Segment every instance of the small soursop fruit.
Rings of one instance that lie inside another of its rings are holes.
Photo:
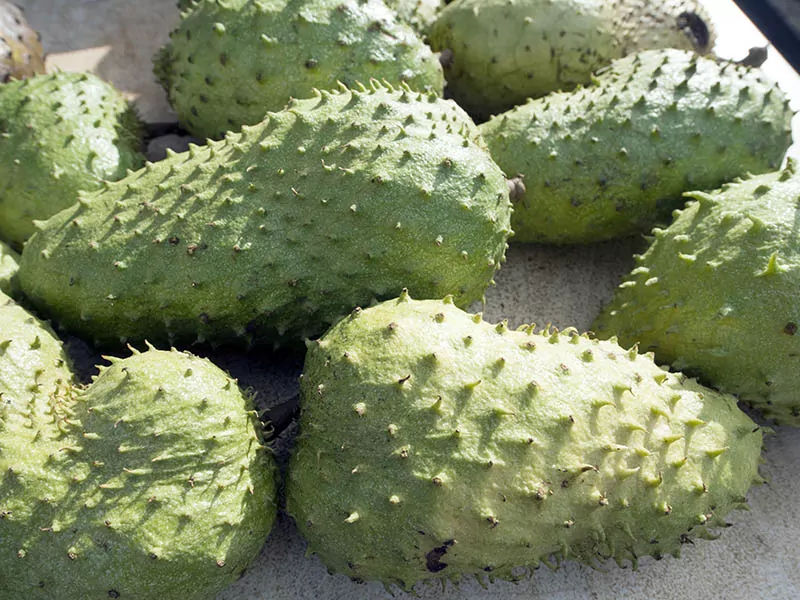
[[[22,10],[14,4],[5,0],[0,0],[0,82],[6,82],[12,79],[22,79],[45,72],[45,55],[40,42],[40,35],[30,27],[24,17]]]
[[[20,256],[4,242],[0,241],[0,291],[10,296],[14,296],[18,290],[17,275],[19,264]]]
[[[793,162],[786,169],[740,181],[710,194],[699,192],[688,194],[693,200],[666,230],[657,229],[650,248],[636,259],[638,263],[594,325],[601,337],[617,336],[626,344],[638,342],[642,348],[654,352],[656,360],[695,374],[709,385],[735,394],[777,422],[800,426],[800,299],[800,240],[796,229],[800,218],[800,177]]]
[[[449,61],[445,71],[448,91],[469,113],[481,119],[506,110],[530,97],[538,97],[557,90],[568,90],[591,81],[591,74],[616,59],[641,50],[671,47],[705,53],[713,46],[714,38],[709,19],[696,0],[543,0],[456,0],[445,8],[430,28],[429,41],[435,51],[448,51]]]
[[[28,298],[67,329],[103,343],[145,339],[154,342],[296,342],[319,334],[355,306],[396,296],[405,286],[421,297],[441,297],[451,292],[460,306],[481,299],[504,257],[511,210],[507,185],[469,117],[452,101],[375,83],[372,89],[320,92],[313,98],[293,101],[289,108],[220,141],[156,162],[97,193],[82,194],[78,203],[47,221],[26,246],[21,263],[20,283]]]
[[[202,2],[183,16],[180,26],[171,34],[171,42],[155,58],[155,71],[165,88],[182,125],[195,136],[217,138],[243,125],[259,123],[267,111],[281,110],[292,97],[307,97],[315,89],[332,89],[338,81],[350,86],[375,78],[398,84],[403,80],[415,89],[443,93],[444,79],[439,61],[408,25],[398,21],[397,15],[380,0],[233,0],[229,2]]]
[[[663,371],[648,357],[606,341],[593,340],[574,331],[509,331],[504,324],[494,326],[456,308],[448,301],[412,301],[406,295],[345,317],[318,341],[310,343],[302,380],[300,434],[288,469],[287,508],[314,551],[331,570],[364,580],[379,580],[408,589],[417,581],[437,577],[457,580],[462,574],[490,572],[492,578],[513,578],[512,569],[568,558],[594,565],[611,557],[621,564],[648,555],[678,554],[682,543],[721,524],[727,512],[740,506],[757,473],[762,441],[760,429],[736,406],[735,398],[709,390],[684,376]]]
[[[267,537],[275,516],[276,467],[260,436],[258,420],[251,403],[225,373],[207,361],[186,354],[153,350],[121,360],[114,358],[87,389],[69,386],[71,376],[60,344],[49,330],[8,300],[0,309],[0,388],[3,400],[0,404],[0,582],[4,600],[59,600],[121,598],[160,600],[165,598],[212,599],[256,558]]]
[[[0,85],[0,169],[4,174],[0,187],[0,237],[14,246],[20,247],[35,229],[32,220],[45,219],[73,203],[78,190],[92,190],[100,188],[103,181],[121,178],[129,168],[138,168],[144,161],[140,153],[139,122],[131,107],[111,85],[88,73],[58,73]]]
[[[728,63],[721,63],[680,50],[647,51],[615,61],[589,88],[549,95],[492,118],[480,127],[494,159],[508,175],[523,174],[526,192],[517,199],[512,222],[517,242],[580,243],[599,241],[645,232],[659,221],[667,221],[672,210],[683,206],[683,191],[715,188],[749,172],[763,173],[777,168],[791,142],[792,111],[784,93],[759,70]]]

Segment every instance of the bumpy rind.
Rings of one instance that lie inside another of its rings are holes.
[[[19,289],[17,278],[20,256],[11,248],[6,244],[0,241],[0,291],[10,296],[15,296]]]
[[[5,600],[57,600],[121,598],[160,600],[167,598],[212,599],[254,560],[269,533],[276,511],[276,467],[260,436],[260,424],[250,401],[232,379],[208,361],[177,352],[150,351],[112,362],[85,390],[70,385],[72,376],[60,343],[50,330],[5,298],[0,313],[3,336],[0,345],[0,473],[0,584]]]
[[[45,55],[40,40],[40,35],[29,26],[21,9],[14,4],[5,0],[0,0],[0,82],[5,83],[12,79],[22,79],[36,75],[45,73]]]
[[[122,178],[128,169],[140,167],[145,160],[140,151],[140,124],[131,107],[117,90],[96,76],[86,73],[58,73],[50,75],[41,75],[21,81],[13,81],[0,86],[0,170],[4,173],[0,186],[0,238],[19,248],[35,230],[33,221],[47,218],[74,203],[78,190],[95,190],[101,187],[103,181]]]
[[[25,247],[20,267],[20,284],[28,297],[63,326],[103,343],[147,339],[154,343],[175,342],[297,343],[319,334],[355,306],[396,296],[405,286],[421,297],[441,297],[451,292],[461,306],[481,299],[504,258],[511,211],[506,180],[488,154],[474,124],[454,102],[376,83],[369,89],[322,92],[309,99],[294,101],[287,110],[270,114],[263,123],[209,144],[152,164],[95,194],[82,194],[78,203],[47,221]]]
[[[203,2],[184,15],[180,25],[171,35],[170,44],[157,56],[155,69],[183,126],[195,136],[217,138],[245,124],[259,123],[267,111],[281,110],[292,97],[307,97],[315,89],[330,89],[339,81],[349,86],[374,78],[384,79],[393,84],[405,82],[417,90],[443,93],[444,78],[439,61],[413,30],[380,0],[263,0],[251,1]]]
[[[429,40],[434,51],[449,51],[449,61],[445,70],[448,92],[471,114],[481,120],[522,103],[529,97],[539,97],[557,90],[568,90],[591,81],[591,74],[614,60],[641,50],[673,47],[704,53],[710,50],[714,42],[713,29],[705,12],[695,0],[616,0],[516,0],[456,0],[443,9],[429,31]]]
[[[797,292],[800,287],[800,242],[797,235],[797,224],[800,219],[800,177],[793,162],[787,168],[734,183],[710,194],[698,192],[687,194],[692,201],[667,229],[655,229],[651,246],[638,258],[636,267],[620,286],[614,298],[597,319],[594,328],[601,337],[616,336],[626,344],[638,342],[642,348],[654,352],[656,360],[689,371],[707,383],[731,393],[760,409],[765,416],[781,423],[800,426],[800,305]]]
[[[417,581],[432,578],[456,579],[471,572],[510,580],[528,568],[569,558],[595,565],[607,559],[636,564],[640,556],[678,554],[682,544],[724,523],[722,517],[742,503],[751,484],[756,481],[762,441],[760,430],[736,405],[735,398],[712,391],[679,374],[664,372],[649,357],[609,342],[589,339],[573,330],[509,331],[504,323],[494,325],[459,310],[449,301],[412,301],[407,295],[347,316],[317,342],[311,341],[302,379],[300,432],[290,463],[286,505],[309,544],[330,569],[360,580],[379,580],[408,589]]]
[[[438,14],[446,5],[445,0],[385,0],[388,7],[396,12],[399,18],[409,24],[417,33],[421,38],[425,38],[430,27],[435,20]]]
[[[523,174],[526,191],[517,199],[512,224],[517,242],[586,243],[647,232],[653,225],[668,221],[671,211],[684,205],[683,191],[712,189],[747,173],[761,173],[777,169],[791,141],[792,111],[785,93],[758,69],[713,60],[680,50],[650,50],[615,61],[589,88],[542,97],[496,117],[480,126],[494,159],[509,176]]]

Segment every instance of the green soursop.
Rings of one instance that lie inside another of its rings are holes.
[[[291,97],[307,97],[316,89],[332,89],[338,80],[351,87],[374,78],[398,84],[402,81],[419,90],[443,92],[444,78],[439,60],[407,24],[398,21],[397,15],[380,0],[231,0],[201,2],[182,18],[180,25],[171,35],[171,42],[157,55],[155,69],[183,126],[194,136],[216,138],[245,124],[255,124],[263,119],[266,112],[282,109]]]
[[[626,344],[638,342],[642,348],[654,352],[656,360],[693,373],[708,384],[738,396],[778,422],[800,426],[800,270],[800,239],[796,228],[800,218],[800,177],[793,162],[784,170],[749,178],[709,194],[700,192],[688,194],[693,200],[667,229],[656,229],[651,244],[594,325],[600,337],[617,336]]]
[[[121,178],[129,168],[139,168],[145,159],[140,153],[139,122],[131,107],[112,86],[93,75],[85,73],[56,73],[0,85],[0,171],[4,172],[0,186],[0,238],[14,246],[20,247],[35,229],[32,220],[45,219],[74,203],[77,190],[93,190],[101,187],[103,180]]]
[[[17,274],[19,267],[20,256],[4,242],[0,241],[0,291],[11,296],[15,295],[18,289]]]
[[[377,580],[407,588],[426,578],[458,579],[461,574],[489,572],[490,577],[513,578],[518,569],[570,558],[592,565],[611,558],[622,564],[646,555],[678,555],[681,545],[723,523],[722,517],[745,501],[745,494],[758,477],[762,435],[758,427],[737,408],[735,398],[705,388],[682,375],[666,372],[635,350],[579,335],[575,330],[509,331],[504,323],[494,326],[459,310],[449,301],[412,301],[405,295],[347,316],[309,348],[301,384],[301,430],[289,466],[287,508],[314,551],[330,569],[360,580]]]
[[[207,341],[294,342],[319,334],[355,306],[396,296],[405,286],[421,297],[441,297],[451,292],[460,306],[481,299],[506,253],[511,207],[505,178],[490,157],[472,121],[454,102],[400,88],[394,89],[375,83],[373,88],[319,93],[313,98],[293,101],[289,108],[222,140],[158,161],[97,193],[81,194],[77,204],[48,220],[25,247],[20,268],[20,286],[33,302],[67,329],[104,343],[146,339],[154,343]]]
[[[647,231],[658,222],[667,221],[672,210],[683,206],[682,193],[689,190],[712,189],[747,173],[761,173],[777,169],[791,141],[792,110],[784,93],[758,69],[718,62],[679,50],[647,51],[615,61],[589,88],[555,94],[529,102],[480,125],[493,157],[508,176],[523,174],[526,191],[518,197],[512,222],[517,242],[580,243],[599,241]]]
[[[708,16],[696,0],[515,0],[457,0],[444,8],[428,32],[432,48],[447,57],[445,73],[449,93],[471,114],[482,119],[520,104],[530,97],[538,97],[557,90],[568,90],[591,81],[591,74],[616,59],[641,50],[673,47],[705,53],[713,47],[714,37]]]
[[[268,535],[276,513],[276,467],[262,441],[259,422],[250,401],[226,374],[207,361],[186,354],[152,350],[123,359],[113,359],[87,389],[72,386],[67,359],[52,332],[8,299],[0,309],[0,473],[0,585],[4,600],[98,600],[110,598],[211,600],[255,559]]]
[[[45,55],[40,42],[40,35],[29,26],[21,9],[14,4],[5,0],[0,0],[0,82],[6,83],[11,79],[23,79],[45,72]]]

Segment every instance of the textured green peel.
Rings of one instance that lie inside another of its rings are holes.
[[[672,210],[683,206],[683,191],[713,189],[745,173],[763,173],[777,168],[791,142],[792,111],[786,95],[759,70],[716,61],[679,50],[647,51],[615,61],[590,87],[572,92],[552,94],[497,116],[480,126],[494,159],[509,176],[523,174],[526,191],[517,200],[512,222],[516,242],[587,243],[646,232],[657,223],[667,221]]]
[[[710,51],[715,40],[709,18],[696,0],[456,0],[443,9],[429,30],[429,39],[434,51],[448,51],[450,57],[445,71],[448,91],[470,114],[482,119],[522,103],[529,97],[539,97],[556,90],[568,90],[591,81],[591,74],[616,59],[645,49],[676,48],[703,53]]]
[[[360,580],[378,580],[408,589],[418,580],[488,573],[490,577],[513,579],[522,569],[569,558],[593,565],[608,559],[636,564],[640,556],[678,555],[681,545],[723,523],[723,516],[741,505],[751,484],[760,480],[757,471],[763,439],[758,427],[736,407],[735,398],[709,390],[682,375],[662,371],[649,357],[607,341],[592,340],[572,330],[509,331],[505,324],[491,325],[456,308],[451,301],[414,301],[406,295],[351,314],[315,343],[311,341],[302,379],[300,432],[289,468],[287,507],[310,546],[330,569]]]
[[[6,244],[0,241],[0,291],[10,296],[14,296],[18,290],[17,274],[19,267],[20,256]]]
[[[800,180],[793,162],[786,169],[745,179],[710,194],[697,192],[687,195],[693,200],[667,229],[656,229],[651,244],[594,325],[599,336],[617,336],[626,344],[638,342],[642,348],[654,352],[657,360],[691,372],[709,384],[735,394],[778,422],[800,426],[800,305],[800,243],[796,226],[800,217]]]
[[[338,80],[348,86],[374,78],[386,80],[395,85],[405,81],[416,90],[443,92],[444,79],[439,61],[413,30],[380,0],[232,0],[225,2],[202,1],[184,15],[180,25],[171,35],[171,42],[156,58],[155,71],[165,88],[183,126],[195,136],[218,138],[242,125],[259,123],[267,111],[281,110],[292,97],[307,97],[315,89],[332,89]]]
[[[504,258],[511,210],[505,178],[489,156],[473,122],[451,100],[376,84],[370,89],[319,93],[313,98],[294,101],[289,108],[242,132],[157,162],[94,194],[82,194],[78,203],[47,221],[25,247],[19,278],[24,292],[39,308],[68,329],[104,343],[147,339],[153,342],[295,343],[320,333],[355,306],[397,295],[405,286],[421,297],[440,297],[452,292],[460,306],[481,299]]]
[[[260,436],[260,425],[250,399],[242,395],[235,381],[209,362],[183,353],[151,350],[111,362],[86,389],[74,387],[66,357],[52,332],[7,299],[0,309],[0,523],[0,586],[5,600],[100,600],[110,598],[211,600],[257,557],[275,518],[276,467]]]
[[[131,107],[112,86],[93,75],[85,73],[55,73],[0,85],[0,171],[4,173],[0,186],[0,238],[14,246],[20,247],[35,230],[33,221],[47,218],[72,204],[79,190],[96,190],[107,180],[120,179],[130,168],[139,168],[145,159],[140,153],[139,122]]]

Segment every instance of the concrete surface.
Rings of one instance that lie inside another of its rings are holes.
[[[752,490],[748,499],[753,510],[730,515],[731,526],[715,542],[700,541],[685,547],[682,559],[643,560],[637,573],[611,565],[600,571],[569,563],[556,573],[541,568],[533,577],[517,584],[466,580],[458,587],[418,586],[419,596],[426,599],[471,600],[508,600],[546,598],[557,600],[653,599],[794,600],[800,595],[800,430],[780,428],[768,439],[763,472],[772,483]],[[45,48],[50,52],[50,67],[68,70],[91,69],[135,97],[141,116],[150,121],[167,121],[174,117],[151,73],[151,59],[178,21],[175,0],[19,0],[31,25],[41,31]],[[512,247],[507,264],[497,277],[497,287],[490,291],[485,312],[490,320],[508,319],[514,324],[529,322],[586,328],[632,263],[631,254],[642,246],[638,239],[579,248]],[[331,576],[316,557],[304,557],[305,545],[288,517],[282,515],[255,566],[238,582],[222,593],[218,600],[315,599],[321,600],[391,598],[380,584],[355,584],[342,576]],[[301,364],[299,357],[221,352],[212,352],[211,358],[257,392],[260,405],[269,406],[294,395]],[[750,47],[766,43],[730,0],[706,0],[720,36],[717,52],[724,57],[743,58]],[[795,110],[800,109],[800,77],[774,52],[764,67],[794,99]],[[85,366],[98,359],[91,350],[73,338],[69,347]],[[283,462],[294,431],[288,430],[276,449]],[[797,145],[792,152],[800,156]]]

